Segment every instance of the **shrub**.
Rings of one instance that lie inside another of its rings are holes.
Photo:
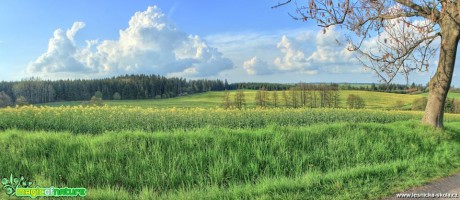
[[[27,99],[23,96],[20,96],[16,99],[15,104],[15,105],[20,106],[28,105],[28,103]]]
[[[102,92],[98,91],[96,91],[94,95],[96,97],[102,99],[103,97],[103,96]]]
[[[351,94],[350,94],[347,99],[347,104],[350,109],[360,109],[365,107],[365,103],[364,99],[357,95]]]
[[[102,98],[96,97],[97,96],[93,96],[90,101],[90,103],[89,101],[90,105],[99,106],[103,106],[103,103]]]
[[[121,100],[121,96],[120,93],[116,92],[113,94],[113,100]]]
[[[454,100],[453,107],[453,113],[460,113],[460,101],[458,100]]]

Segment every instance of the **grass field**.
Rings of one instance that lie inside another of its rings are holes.
[[[56,187],[86,187],[88,191],[87,199],[271,199],[377,199],[391,194],[411,186],[418,185],[436,177],[445,176],[460,169],[460,122],[447,123],[447,132],[433,132],[429,128],[419,126],[417,121],[386,123],[335,123],[330,125],[296,126],[283,127],[275,126],[253,129],[202,128],[191,131],[176,130],[165,132],[122,131],[112,132],[97,135],[73,134],[66,132],[30,132],[19,130],[10,130],[0,133],[0,146],[12,146],[0,153],[0,167],[2,175],[19,173],[31,178],[41,186],[52,185]],[[2,199],[7,197],[2,193]]]
[[[384,110],[391,107],[387,102],[402,100],[409,103],[411,98],[419,98],[421,95],[406,95],[357,91],[344,91],[342,98],[351,93],[360,95],[367,100],[368,109],[251,108],[240,110],[219,108],[223,93],[213,92],[165,100],[125,101],[107,101],[108,106],[98,107],[69,106],[51,107],[40,107],[30,106],[0,109],[0,178],[23,175],[39,186],[72,187],[86,187],[89,195],[84,199],[379,199],[409,188],[460,171],[460,114],[445,114],[445,130],[434,130],[419,123],[424,112]],[[254,98],[255,91],[246,91],[249,105]],[[0,199],[9,199],[4,191],[0,191]]]
[[[449,99],[450,98],[460,99],[460,93],[450,92],[448,94]],[[422,96],[424,96],[428,97],[428,93],[423,93]]]
[[[73,133],[88,133],[95,134],[107,131],[133,130],[154,131],[169,131],[177,129],[186,130],[209,127],[216,128],[248,129],[261,128],[271,124],[278,126],[308,126],[316,124],[327,124],[339,122],[346,122],[353,123],[364,122],[387,123],[399,121],[416,120],[421,119],[423,112],[407,111],[380,111],[365,109],[361,110],[343,109],[288,109],[284,108],[268,109],[260,109],[228,110],[216,108],[131,108],[107,106],[101,107],[41,107],[28,106],[24,107],[0,109],[0,130],[11,129],[57,131],[69,131]],[[452,114],[446,114],[445,121],[460,121],[460,115]]]
[[[204,108],[222,107],[224,92],[207,92],[205,93],[197,94],[169,99],[143,100],[130,100],[108,101],[104,101],[104,103],[110,106],[124,106],[131,107],[154,108],[170,108],[174,107],[179,108],[193,108],[197,107]],[[402,94],[379,92],[352,90],[340,90],[340,107],[346,107],[346,100],[349,94],[353,94],[361,96],[364,100],[366,104],[366,108],[373,109],[393,109],[395,106],[397,101],[400,101],[404,103],[403,109],[410,109],[412,104],[415,99],[428,96],[428,93],[418,94]],[[245,92],[246,107],[251,108],[255,108],[255,99],[256,91],[252,90],[246,90]],[[58,106],[77,106],[82,104],[81,100],[72,102],[57,102],[42,104],[43,105],[55,107]],[[460,93],[449,93],[447,97],[460,99]],[[281,92],[277,92],[282,106],[283,104]],[[235,94],[235,90],[230,92],[232,100],[233,100]],[[272,97],[272,92],[269,92],[269,97]]]
[[[146,107],[167,108],[173,107],[182,108],[192,108],[196,107],[207,108],[222,107],[224,92],[206,92],[208,93],[197,94],[169,99],[147,100],[131,100],[109,101],[104,101],[105,104],[112,106],[130,106],[148,108]],[[366,108],[375,109],[393,109],[397,101],[402,101],[406,108],[410,108],[413,100],[423,96],[426,94],[409,95],[411,94],[401,94],[378,92],[351,90],[340,90],[340,96],[341,106],[346,108],[346,100],[349,94],[355,94],[360,96],[366,101]],[[255,100],[256,90],[245,90],[245,97],[247,106],[245,107],[251,108],[255,107]],[[58,102],[43,104],[47,106],[75,106],[83,104],[79,101],[77,102]],[[283,104],[282,97],[282,93],[278,91],[278,95],[282,106]],[[230,92],[233,101],[235,91]],[[272,98],[272,92],[269,92],[269,97]],[[458,94],[455,92],[454,96]]]

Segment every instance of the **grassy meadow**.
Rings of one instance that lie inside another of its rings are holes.
[[[254,108],[250,105],[244,110],[218,108],[222,102],[223,92],[211,92],[172,99],[136,101],[105,101],[108,105],[100,107],[85,107],[70,103],[60,107],[32,106],[0,109],[0,176],[5,177],[22,175],[33,180],[35,185],[62,187],[87,187],[88,193],[85,199],[380,199],[409,188],[460,171],[460,114],[445,114],[445,130],[434,130],[419,123],[424,112],[385,110],[394,106],[388,102],[400,100],[410,103],[412,98],[418,98],[422,95],[407,95],[359,91],[343,91],[341,98],[345,99],[348,93],[358,94],[366,100],[367,109]],[[247,104],[254,104],[255,91],[246,91]],[[0,199],[9,199],[4,191],[0,191]]]
[[[223,102],[224,92],[220,91],[215,92],[209,92],[167,99],[141,100],[120,100],[116,101],[112,100],[104,101],[104,103],[110,106],[117,106],[138,107],[147,108],[151,107],[160,108],[169,108],[173,107],[182,108],[194,108],[198,107],[203,108],[210,108],[221,107]],[[414,95],[366,91],[352,90],[340,90],[340,103],[341,107],[346,107],[346,100],[349,94],[353,94],[361,96],[365,100],[366,108],[373,109],[393,109],[397,101],[402,101],[407,109],[410,107],[414,99],[420,98],[427,95],[425,94],[418,94]],[[246,90],[244,91],[246,103],[248,108],[254,108],[256,104],[255,98],[257,90]],[[71,102],[56,102],[41,105],[56,107],[63,106],[77,106],[82,104],[81,100]],[[281,107],[284,103],[282,97],[282,92],[278,90],[278,96]],[[268,90],[268,97],[272,99],[273,92]],[[233,99],[236,91],[230,91],[231,98]],[[456,93],[452,93],[451,95],[456,95]],[[289,95],[288,91],[285,92]]]
[[[104,104],[111,106],[140,107],[145,108],[170,108],[174,107],[179,108],[194,108],[198,107],[203,108],[210,108],[221,107],[223,102],[224,92],[220,91],[213,92],[209,92],[167,99],[128,100],[104,100]],[[346,107],[346,102],[348,95],[353,94],[358,95],[363,98],[366,104],[365,108],[372,109],[392,109],[396,106],[396,102],[400,101],[404,104],[403,109],[410,109],[412,104],[415,99],[428,96],[428,93],[416,94],[401,94],[380,92],[353,90],[340,90],[340,107]],[[257,90],[246,90],[244,91],[247,108],[254,108],[256,104],[255,99]],[[69,102],[56,102],[36,105],[56,107],[63,106],[77,106],[82,105],[82,101],[73,101]],[[460,99],[460,93],[451,93],[447,94],[449,98],[453,98]],[[280,103],[280,107],[283,107],[284,103],[282,99],[282,92],[278,90],[278,96]],[[268,90],[268,97],[272,99],[273,92]],[[231,98],[234,98],[236,91],[230,91]],[[285,92],[289,95],[289,91]]]
[[[330,125],[294,126],[283,127],[271,125],[263,128],[251,129],[201,128],[190,131],[179,130],[151,132],[137,131],[119,131],[93,135],[43,131],[31,132],[16,129],[4,131],[0,136],[0,146],[13,146],[1,152],[0,161],[1,174],[20,173],[31,178],[41,185],[52,185],[56,187],[88,187],[88,199],[273,199],[378,199],[414,185],[418,185],[436,177],[444,176],[459,169],[460,165],[460,128],[460,122],[447,122],[447,132],[433,132],[430,128],[419,126],[418,121],[384,123],[335,123]]]

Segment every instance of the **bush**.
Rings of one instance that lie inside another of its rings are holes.
[[[113,100],[121,100],[121,96],[120,93],[116,92],[113,94]]]
[[[103,97],[103,96],[102,92],[98,91],[96,91],[94,95],[96,97],[102,99]]]
[[[351,94],[350,94],[347,99],[347,104],[350,109],[360,109],[365,107],[365,103],[364,99],[357,95]]]
[[[19,106],[23,106],[28,105],[28,103],[27,99],[23,96],[20,96],[16,99],[15,104],[15,105]]]
[[[99,106],[103,106],[103,103],[102,98],[101,98],[94,96],[93,96],[90,101],[89,103],[90,105]]]
[[[455,100],[453,106],[453,113],[460,113],[460,101],[459,100]]]

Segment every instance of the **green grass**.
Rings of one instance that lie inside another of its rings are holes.
[[[104,101],[104,103],[110,106],[140,107],[146,108],[150,107],[163,108],[179,107],[180,108],[192,108],[196,107],[207,108],[217,107],[221,106],[222,102],[223,92],[206,92],[208,93],[203,93],[185,96],[167,99],[159,99],[137,100],[114,100]],[[55,107],[64,106],[77,106],[82,105],[82,101],[70,101],[68,102],[57,102],[42,104],[38,104],[38,106],[42,105]]]
[[[454,98],[458,100],[459,98],[460,100],[460,93],[456,92],[449,92],[448,95],[449,98]],[[428,93],[423,93],[422,96],[427,97],[428,97]]]
[[[446,123],[446,130],[441,132],[419,125],[419,121],[406,121],[387,124],[369,123],[336,123],[307,126],[289,126],[283,127],[269,123],[265,127],[254,129],[201,128],[192,131],[176,130],[165,132],[122,131],[108,132],[97,135],[73,134],[66,132],[30,132],[19,130],[8,130],[0,132],[0,175],[4,177],[11,174],[32,177],[39,186],[74,187],[88,187],[88,199],[294,199],[378,199],[407,188],[424,183],[434,178],[450,174],[460,169],[460,122]],[[7,198],[2,191],[0,198]]]
[[[62,187],[88,187],[88,199],[379,199],[431,180],[460,171],[460,115],[445,114],[445,131],[437,131],[419,124],[423,112],[411,111],[382,111],[394,108],[396,101],[403,101],[406,108],[411,106],[412,100],[424,96],[362,91],[341,91],[342,107],[349,93],[359,95],[366,101],[366,109],[360,110],[338,109],[294,109],[281,108],[269,109],[254,108],[256,91],[245,91],[248,110],[226,110],[219,108],[222,103],[223,92],[210,92],[169,99],[155,100],[105,101],[109,106],[99,107],[75,107],[82,102],[70,102],[46,104],[53,107],[25,107],[0,109],[0,176],[21,175],[32,178],[36,185]],[[0,190],[0,199],[7,199],[5,192]]]
[[[190,130],[209,127],[213,128],[252,129],[263,128],[270,124],[281,126],[308,126],[316,124],[326,124],[338,122],[367,122],[388,123],[413,119],[420,120],[424,112],[400,111],[386,111],[346,109],[287,109],[283,108],[269,109],[255,109],[233,110],[195,108],[191,109],[183,108],[176,109],[134,108],[112,107],[30,107],[8,108],[0,109],[0,130],[10,129],[60,131],[69,131],[73,133],[87,133],[96,134],[108,131],[133,130],[153,131]],[[446,114],[445,121],[460,121],[460,115]]]
[[[146,100],[131,100],[109,101],[104,101],[104,103],[110,106],[117,106],[138,107],[149,108],[147,107],[166,108],[176,107],[179,108],[192,108],[196,107],[207,108],[221,107],[223,103],[224,92],[218,91],[220,92],[209,92],[168,99]],[[355,94],[360,96],[365,100],[366,108],[373,109],[390,109],[394,108],[395,104],[398,100],[404,102],[406,108],[410,108],[413,100],[422,97],[422,94],[413,95],[409,94],[400,94],[379,92],[352,90],[340,90],[341,96],[340,94],[341,107],[346,107],[346,100],[349,94]],[[247,106],[246,107],[251,108],[255,107],[255,100],[256,90],[245,90],[245,98]],[[77,106],[82,104],[81,100],[71,102],[57,102],[42,104],[40,105],[53,106]],[[278,90],[278,97],[281,105],[285,105],[282,99],[282,92]],[[232,100],[234,100],[235,91],[230,92]],[[268,92],[271,99],[272,97],[272,92]],[[288,96],[289,92],[287,92]]]
[[[406,107],[410,107],[415,99],[422,97],[421,95],[403,94],[390,93],[380,92],[365,91],[351,90],[341,90],[342,107],[345,107],[346,102],[346,98],[347,98],[349,94],[353,94],[358,95],[364,99],[366,105],[365,108],[374,109],[389,109],[394,108],[397,101],[402,101]]]

